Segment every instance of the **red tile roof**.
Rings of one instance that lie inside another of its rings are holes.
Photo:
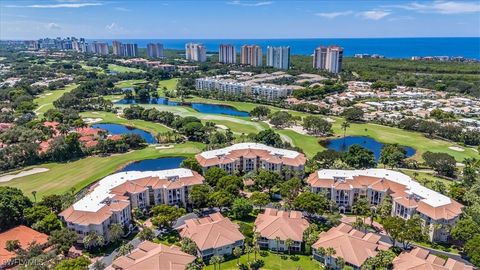
[[[27,248],[30,244],[34,242],[38,244],[43,245],[48,242],[48,235],[44,234],[23,225],[15,227],[4,232],[0,234],[0,265],[5,264],[14,257],[16,256],[16,254],[5,249],[7,241],[12,240],[19,240],[20,244],[22,248]]]

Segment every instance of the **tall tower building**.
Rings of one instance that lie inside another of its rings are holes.
[[[123,56],[122,53],[122,43],[118,41],[114,40],[112,43],[113,54],[119,56]]]
[[[274,47],[268,46],[267,49],[267,66],[273,67],[279,69],[288,69],[290,65],[290,47]]]
[[[108,49],[108,45],[107,43],[94,41],[94,42],[91,43],[89,47],[91,52],[95,54],[103,55],[107,55],[109,51]]]
[[[236,49],[233,45],[227,44],[221,44],[219,48],[219,61],[220,63],[231,64],[235,64],[236,62]]]
[[[187,43],[185,46],[185,51],[186,59],[192,61],[205,62],[206,60],[206,48],[203,44],[193,43]]]
[[[241,48],[241,63],[242,65],[261,66],[262,64],[262,60],[263,56],[262,53],[262,49],[260,46],[254,45],[243,45]]]
[[[330,46],[326,47],[324,46],[320,46],[314,50],[314,54],[313,63],[313,67],[317,69],[326,70],[330,72],[335,74],[340,73],[342,69],[343,55],[343,48],[338,46]]]
[[[138,48],[137,44],[122,44],[122,56],[131,57],[137,57],[138,55]]]
[[[157,43],[150,43],[148,44],[147,45],[147,54],[148,58],[162,58],[164,57],[164,53],[163,51],[164,49],[163,44]]]

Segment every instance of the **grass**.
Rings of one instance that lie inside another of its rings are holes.
[[[84,112],[80,114],[84,118],[88,117],[89,118],[103,118],[99,123],[106,123],[119,124],[123,125],[130,126],[150,132],[154,135],[165,132],[171,129],[161,124],[142,120],[130,120],[123,118],[121,118],[116,115],[112,113],[106,112]]]
[[[82,68],[88,71],[93,71],[99,73],[105,73],[103,69],[99,67],[95,67],[86,65],[85,63],[82,63],[80,64]]]
[[[437,181],[443,182],[447,187],[447,188],[455,182],[453,181],[436,176],[429,172],[417,170],[400,169],[399,171],[409,176],[414,179],[418,182],[430,188],[432,188],[430,183],[433,183]],[[417,175],[416,177],[414,176]]]
[[[36,98],[35,97],[34,102],[39,106],[34,111],[39,117],[40,119],[44,113],[50,109],[54,108],[53,102],[62,96],[64,93],[72,91],[73,89],[77,87],[77,84],[70,84],[61,89],[56,90],[52,90],[46,91],[42,94]]]
[[[286,255],[286,258],[279,255],[271,252],[267,252],[267,256],[263,257],[257,254],[257,259],[260,259],[264,261],[264,266],[260,269],[269,270],[277,270],[294,269],[311,270],[315,270],[324,269],[320,264],[320,263],[314,260],[310,256],[302,255],[296,255],[299,259],[295,261],[290,258],[290,256]],[[227,270],[238,270],[237,259],[232,259],[221,264],[220,269]],[[248,260],[248,255],[242,255],[239,261],[243,264],[247,264]],[[209,265],[204,268],[206,270],[211,270],[215,269],[213,265]],[[250,255],[250,261],[253,261],[254,255],[252,252]]]
[[[135,80],[126,80],[120,81],[116,83],[115,84],[116,87],[121,88],[128,88],[133,87],[137,85],[146,83],[147,81],[143,79],[137,79]]]
[[[143,149],[121,154],[117,154],[106,157],[94,156],[87,157],[79,160],[63,163],[50,163],[32,166],[23,170],[35,167],[47,168],[49,171],[14,179],[10,181],[0,183],[0,186],[7,186],[16,187],[22,190],[25,195],[33,198],[31,191],[37,191],[37,198],[47,195],[64,193],[74,186],[77,191],[102,178],[118,170],[130,162],[146,159],[175,156],[190,156],[202,151],[204,144],[188,142],[189,143],[175,145],[175,148],[161,149],[155,149],[155,147],[147,147]]]
[[[114,64],[109,64],[108,67],[109,70],[120,73],[126,73],[130,72],[137,73],[142,73],[146,71],[140,69],[128,67],[118,65]]]
[[[177,78],[171,78],[173,79],[164,80],[160,81],[158,87],[159,90],[162,91],[164,86],[167,90],[175,90],[178,82],[180,80]],[[164,92],[159,92],[160,94]]]

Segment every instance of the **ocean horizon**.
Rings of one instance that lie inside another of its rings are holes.
[[[264,54],[267,46],[290,46],[292,55],[311,55],[316,47],[323,45],[338,45],[344,48],[344,56],[353,56],[356,54],[377,54],[382,55],[388,58],[409,58],[413,56],[445,56],[454,57],[459,56],[474,59],[480,59],[480,37],[432,37],[420,38],[416,37],[414,38],[308,38],[286,39],[87,39],[90,41],[99,41],[108,42],[111,46],[112,40],[118,40],[125,43],[134,43],[138,44],[139,48],[146,48],[147,43],[162,43],[165,49],[170,49],[183,50],[187,42],[203,43],[206,47],[208,52],[218,52],[218,48],[220,44],[233,44],[238,52],[241,46],[247,44],[251,45],[254,44],[262,47]]]

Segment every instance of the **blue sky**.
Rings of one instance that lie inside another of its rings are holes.
[[[0,39],[31,39],[43,37],[72,36],[91,38],[257,38],[319,38],[400,37],[480,37],[480,1],[359,1],[298,1],[276,0],[240,1],[236,0],[196,1],[132,1],[122,0],[102,1],[96,0],[12,1],[0,0]]]

